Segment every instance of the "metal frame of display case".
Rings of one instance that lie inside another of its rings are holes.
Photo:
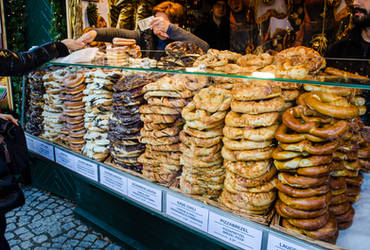
[[[28,148],[39,161],[36,165],[46,161],[53,168],[65,171],[68,175],[67,180],[77,180],[79,186],[87,186],[84,190],[78,187],[69,192],[61,195],[73,200],[77,200],[77,206],[76,213],[132,247],[146,248],[146,244],[141,244],[139,239],[127,235],[116,227],[118,222],[114,214],[109,215],[109,211],[115,206],[125,206],[129,205],[144,211],[152,216],[154,222],[141,221],[144,227],[151,223],[156,223],[172,225],[172,231],[180,228],[191,235],[184,237],[185,241],[194,237],[201,237],[205,241],[224,248],[259,249],[324,249],[325,242],[317,246],[313,240],[309,242],[275,230],[269,227],[240,217],[160,185],[135,176],[103,163],[92,160],[70,150],[33,135],[26,134]],[[149,69],[141,69],[125,67],[116,67],[97,65],[52,63],[48,65],[61,66],[76,66],[94,68],[112,68],[124,70],[132,70],[154,72],[160,72],[172,74],[190,74],[252,79],[266,79],[222,74],[210,74],[203,72],[195,72]],[[357,88],[370,89],[370,85],[306,81],[287,79],[268,79],[269,80],[307,83],[311,84],[330,85]],[[95,193],[100,194],[108,203],[102,206],[93,196],[91,200],[87,198]],[[108,210],[108,215],[98,217],[99,209]],[[23,112],[25,108],[25,90],[23,96]],[[46,183],[45,189],[54,192]],[[329,248],[336,248],[336,246],[328,244]],[[24,79],[23,84],[24,91],[26,82]],[[93,210],[94,205],[98,208]],[[178,206],[185,206],[185,209]]]

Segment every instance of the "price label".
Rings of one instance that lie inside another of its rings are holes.
[[[209,226],[208,233],[218,238],[234,245],[243,249],[261,249],[262,237],[262,231],[258,230],[242,224],[233,220],[224,217],[210,211],[209,220]]]
[[[193,204],[178,198],[167,193],[166,206],[166,213],[170,216],[189,225],[201,230],[207,233],[208,214],[208,210],[199,206]]]
[[[267,249],[270,250],[306,250],[307,248],[302,247],[293,243],[287,241],[283,239],[279,238],[274,235],[270,233],[268,238],[268,242]]]
[[[97,182],[98,182],[98,165],[95,163],[88,161],[76,156],[74,156],[75,158],[75,165],[74,167],[76,172],[88,178]]]
[[[74,155],[71,154],[58,148],[55,149],[56,162],[61,165],[73,171],[75,171],[74,165],[75,167],[75,159]]]
[[[35,152],[37,152],[36,149],[35,144],[36,146],[37,141],[33,138],[30,136],[26,134],[26,141],[28,150]]]
[[[52,161],[55,161],[54,152],[54,146],[48,144],[40,141],[36,141],[36,152],[40,155]]]
[[[127,188],[128,196],[133,199],[139,202],[157,210],[162,211],[162,191],[148,186],[146,185],[130,179],[128,179],[127,186]]]
[[[126,195],[127,195],[127,178],[120,174],[110,170],[104,167],[100,166],[100,183],[109,188],[121,194]]]

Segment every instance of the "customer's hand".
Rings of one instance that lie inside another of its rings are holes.
[[[12,115],[8,114],[0,114],[0,119],[1,119],[13,122],[15,125],[19,125],[18,124],[17,118],[16,120]]]
[[[82,48],[86,45],[82,42],[77,40],[69,39],[65,39],[61,41],[70,51],[74,51]]]
[[[168,28],[171,23],[166,19],[162,17],[155,17],[150,24],[154,34],[158,36],[161,40],[165,40],[165,39],[169,38],[169,35],[167,33]]]
[[[97,32],[94,30],[90,30],[90,31],[84,34],[79,38],[76,41],[84,43],[85,45],[95,40],[96,36],[97,36]]]

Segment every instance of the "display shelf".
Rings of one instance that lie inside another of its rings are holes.
[[[257,249],[322,249],[323,248],[311,242],[307,242],[300,239],[230,213],[205,203],[146,180],[115,168],[106,164],[92,160],[72,151],[38,137],[26,133],[27,145],[29,150],[71,171],[77,176],[102,191],[107,192],[117,197],[121,200],[129,203],[158,217],[175,225],[202,236],[226,248]]]
[[[203,75],[215,77],[223,77],[244,79],[259,80],[266,80],[298,83],[305,84],[323,85],[334,86],[357,88],[365,89],[370,90],[370,79],[362,78],[336,78],[321,76],[315,76],[315,80],[307,80],[291,79],[277,78],[270,74],[263,74],[263,72],[255,72],[250,76],[236,74],[224,73],[220,73],[201,71],[196,68],[184,68],[176,70],[169,69],[149,68],[120,67],[107,65],[103,64],[98,64],[84,63],[74,64],[54,62],[50,62],[46,65],[53,66],[60,66],[64,67],[71,66],[78,67],[99,68],[114,69],[129,70],[149,72],[159,72],[173,74],[182,74],[199,75]]]

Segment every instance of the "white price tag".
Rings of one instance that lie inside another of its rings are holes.
[[[307,248],[302,247],[293,243],[287,241],[283,239],[279,238],[274,235],[270,233],[268,238],[268,242],[267,249],[270,250],[306,250]]]
[[[144,184],[128,179],[127,186],[127,188],[128,196],[133,199],[148,206],[157,210],[162,211],[162,191],[148,186]]]
[[[54,146],[40,141],[36,141],[36,152],[40,155],[50,160],[55,161],[54,152]]]
[[[209,226],[208,233],[216,237],[243,249],[261,249],[262,237],[262,231],[250,227],[230,219],[224,217],[210,211],[209,220]]]
[[[124,176],[120,174],[110,170],[104,167],[100,166],[100,183],[107,187],[124,195],[127,195],[127,178]]]
[[[75,167],[75,159],[74,155],[71,154],[58,148],[55,149],[56,162],[61,165],[73,171],[75,171],[74,165]]]
[[[189,225],[199,229],[207,233],[208,213],[208,209],[206,209],[188,202],[171,195],[167,194],[166,213],[170,216]]]
[[[35,139],[30,136],[26,134],[26,141],[28,150],[35,152],[37,152],[36,150],[36,146],[35,148],[37,141]]]
[[[75,157],[75,161],[74,170],[78,173],[88,178],[97,182],[98,182],[98,165],[95,163],[88,161],[76,156],[73,157]]]

